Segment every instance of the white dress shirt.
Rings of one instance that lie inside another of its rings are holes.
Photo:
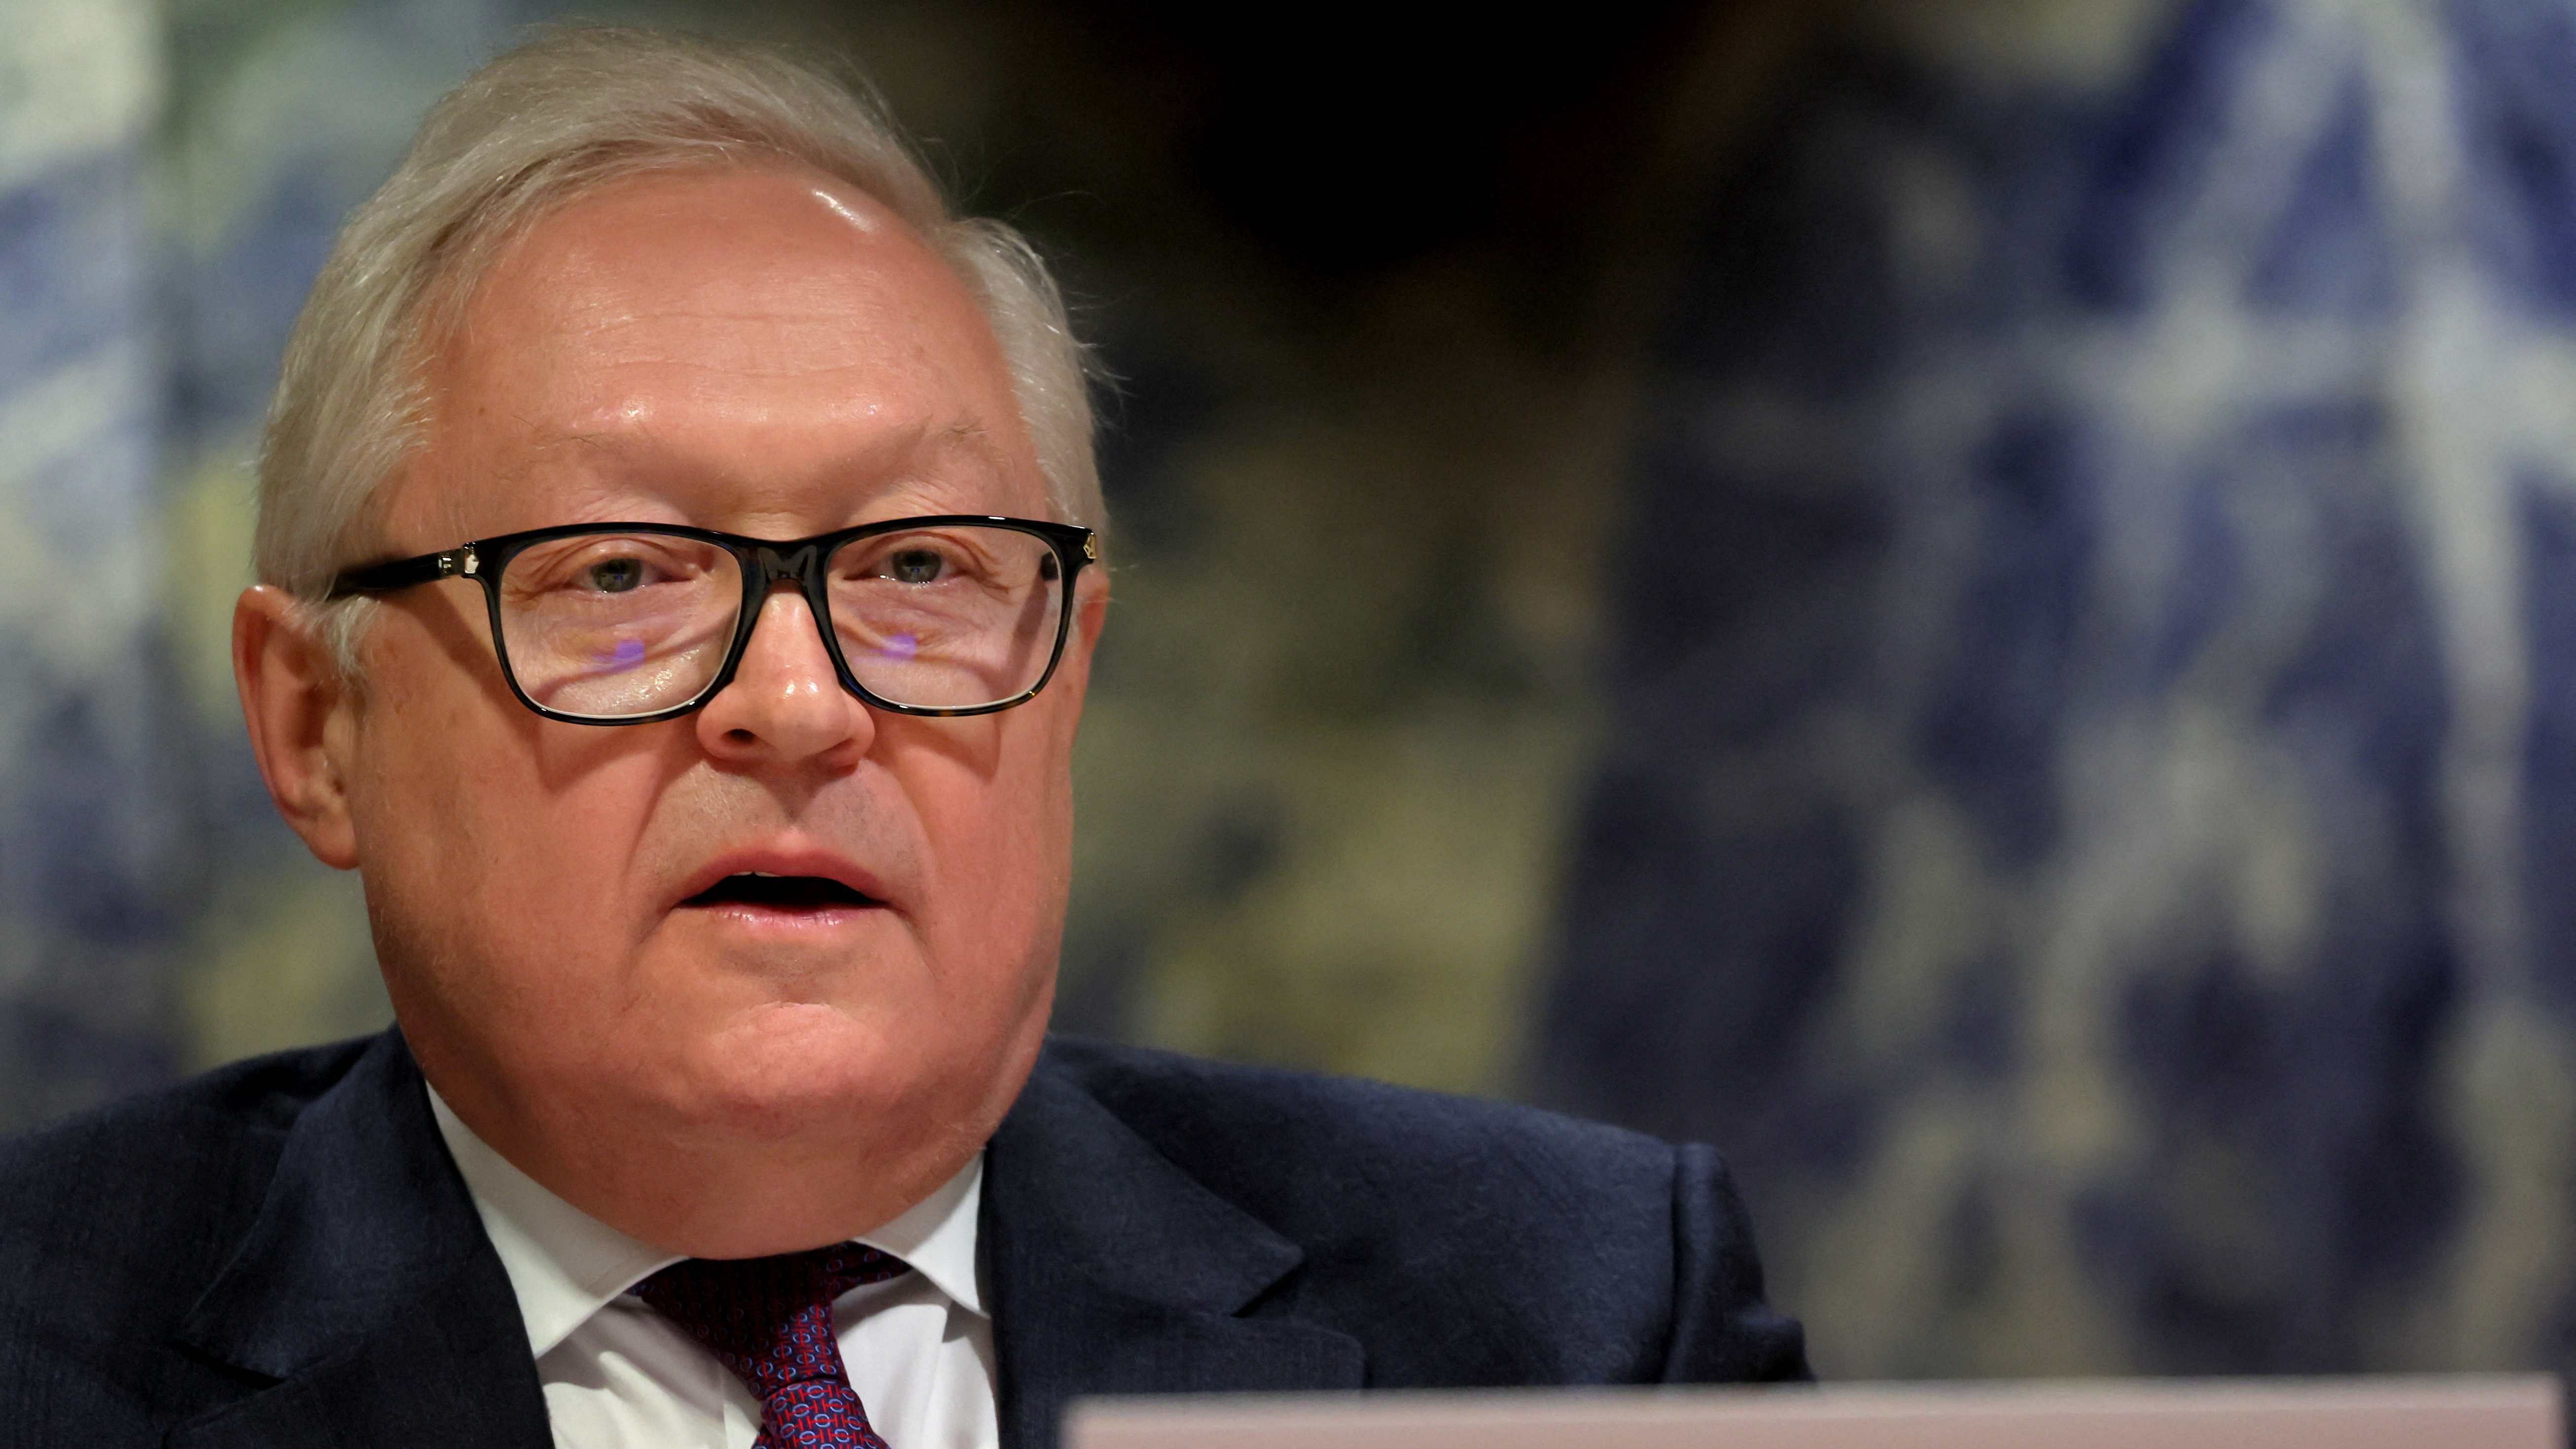
[[[555,1446],[566,1449],[751,1449],[760,1427],[760,1401],[705,1348],[626,1290],[679,1257],[633,1239],[570,1205],[508,1162],[464,1125],[432,1090],[432,1111],[515,1292],[543,1387]],[[914,1271],[853,1289],[834,1302],[837,1339],[852,1381],[873,1427],[892,1449],[997,1449],[998,1434],[992,1337],[975,1274],[982,1163],[980,1156],[940,1189],[886,1226],[856,1240],[902,1259]]]

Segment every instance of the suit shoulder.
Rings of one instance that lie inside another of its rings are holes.
[[[1405,1220],[1418,1224],[1448,1211],[1493,1225],[1494,1216],[1598,1221],[1604,1208],[1621,1204],[1658,1232],[1670,1220],[1676,1149],[1648,1136],[1533,1108],[1293,1070],[1214,1062],[1165,1052],[1061,1038],[1050,1045],[1050,1061],[1166,1156],[1227,1196],[1289,1207],[1300,1198],[1380,1198],[1406,1203]]]
[[[364,1040],[255,1058],[80,1114],[48,1127],[0,1142],[0,1302],[58,1323],[69,1317],[95,1319],[103,1330],[154,1298],[165,1302],[175,1286],[203,1278],[259,1204],[288,1130],[304,1107],[344,1075],[367,1045]]]
[[[283,1135],[308,1103],[342,1077],[369,1042],[362,1039],[248,1059],[151,1091],[88,1110],[41,1129],[0,1140],[0,1215],[29,1205],[27,1195],[7,1189],[40,1187],[52,1192],[78,1192],[84,1184],[111,1182],[123,1167],[154,1175],[167,1187],[167,1171],[153,1172],[152,1164],[220,1139]]]
[[[1360,1340],[1374,1386],[1443,1387],[1796,1377],[1795,1333],[1764,1310],[1749,1238],[1714,1154],[1535,1109],[1293,1071],[1223,1064],[1125,1047],[1067,1040],[1053,1045],[1045,1069],[1088,1097],[1199,1185],[1300,1249],[1301,1269],[1263,1310],[1298,1315]]]

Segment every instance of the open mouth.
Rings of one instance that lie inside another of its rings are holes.
[[[729,875],[680,903],[685,907],[750,906],[783,911],[815,911],[839,908],[868,908],[882,903],[840,882],[825,877],[751,872]]]

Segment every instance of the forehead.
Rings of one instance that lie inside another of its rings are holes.
[[[1043,511],[1043,490],[991,326],[952,269],[899,218],[857,189],[808,170],[782,166],[684,169],[623,178],[547,213],[500,251],[429,362],[433,402],[426,466],[395,493],[389,522],[448,514],[475,533],[642,512],[737,520],[769,516],[827,527],[906,487],[930,492],[903,511]]]

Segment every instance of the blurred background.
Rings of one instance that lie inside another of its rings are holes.
[[[1536,1101],[1722,1147],[1747,1186],[1778,1301],[1805,1317],[1828,1377],[2576,1368],[2576,689],[2576,3],[2561,0],[1786,0],[1578,7],[1523,24],[1399,25],[1386,7],[793,1],[635,0],[576,12],[759,37],[863,67],[974,207],[1016,220],[1054,257],[1111,372],[1103,452],[1117,534],[1116,601],[1081,751],[1079,865],[1060,1022],[1142,1042]],[[0,0],[0,1128],[24,1127],[201,1066],[383,1023],[355,881],[318,868],[274,819],[244,748],[224,652],[230,599],[246,580],[250,451],[283,336],[340,217],[386,174],[427,102],[528,23],[574,14],[544,0]]]

